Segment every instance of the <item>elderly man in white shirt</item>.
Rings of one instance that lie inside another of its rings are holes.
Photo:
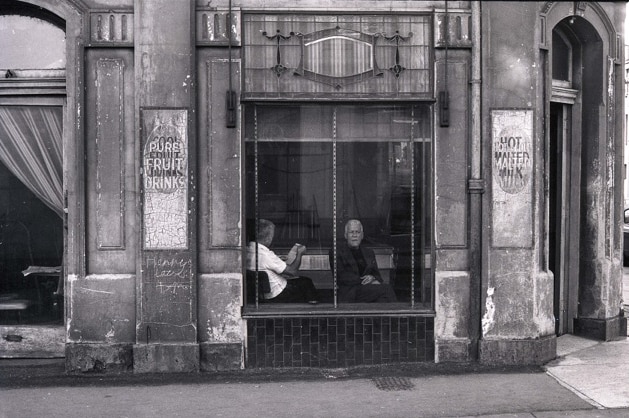
[[[294,302],[301,303],[307,302],[313,304],[318,303],[317,291],[310,278],[297,276],[302,257],[307,247],[297,243],[290,252],[294,254],[294,261],[289,259],[285,262],[273,252],[269,248],[274,238],[275,226],[272,222],[261,218],[258,223],[257,240],[257,258],[256,254],[256,242],[249,242],[247,252],[247,269],[253,271],[257,270],[267,272],[270,286],[270,292],[264,294],[263,298],[269,302],[286,303]]]

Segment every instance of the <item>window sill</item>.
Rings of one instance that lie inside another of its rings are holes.
[[[253,305],[243,307],[242,315],[244,319],[254,318],[275,317],[282,317],[341,316],[345,317],[356,316],[405,316],[409,315],[418,316],[427,316],[434,317],[436,312],[427,304],[417,304],[412,308],[409,303],[399,302],[397,303],[366,303],[340,304],[335,308],[333,304],[322,303],[315,305],[295,303],[288,303],[284,304],[274,303],[260,303],[257,308]]]

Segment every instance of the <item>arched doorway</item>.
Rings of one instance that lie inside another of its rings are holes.
[[[612,230],[614,198],[609,193],[608,184],[613,183],[613,152],[609,153],[605,130],[608,113],[606,106],[605,75],[608,71],[604,57],[604,43],[593,25],[581,16],[570,16],[560,21],[552,30],[552,45],[550,49],[549,72],[552,78],[548,109],[548,122],[549,240],[549,269],[554,273],[554,309],[557,335],[575,332],[576,322],[580,316],[590,317],[591,312],[586,312],[584,301],[595,287],[602,286],[614,259],[613,242],[603,236]]]
[[[66,46],[65,21],[55,14],[21,2],[11,2],[0,6],[0,48],[3,52],[0,87],[0,328],[2,336],[0,343],[0,357],[52,357],[63,356],[65,343],[63,273],[64,246],[63,163],[63,123],[66,104]]]

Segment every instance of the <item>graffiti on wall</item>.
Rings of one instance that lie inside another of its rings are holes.
[[[142,325],[138,327],[138,338],[142,341],[156,342],[175,341],[188,341],[196,339],[194,276],[193,261],[188,251],[153,251],[144,253],[141,295],[142,299],[142,306],[140,320]]]
[[[187,249],[188,223],[188,162],[187,111],[180,109],[142,109],[143,128],[142,163],[144,249]]]

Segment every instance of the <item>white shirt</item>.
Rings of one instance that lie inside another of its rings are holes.
[[[287,284],[287,280],[280,275],[287,267],[286,263],[281,259],[272,251],[262,244],[258,244],[258,252],[257,269],[261,271],[265,271],[268,275],[270,287],[270,292],[264,294],[264,299],[270,299],[279,295],[285,288]],[[255,243],[250,241],[247,251],[247,259],[246,268],[249,270],[256,271],[256,264]]]

